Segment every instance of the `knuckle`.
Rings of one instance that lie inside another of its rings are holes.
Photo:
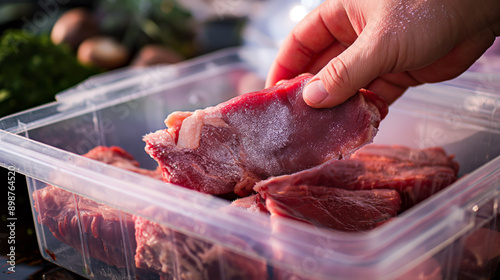
[[[326,88],[328,92],[332,92],[333,89],[348,90],[350,83],[350,76],[346,65],[343,60],[339,57],[334,57],[328,64],[325,70],[324,76],[322,77]]]
[[[316,52],[305,44],[296,34],[292,32],[291,35],[292,40],[297,47],[297,51],[301,53],[304,57],[310,58],[314,57],[314,56]]]

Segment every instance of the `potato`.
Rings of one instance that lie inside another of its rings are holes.
[[[51,39],[55,44],[66,43],[74,50],[76,50],[82,41],[99,33],[99,29],[98,24],[91,12],[84,8],[74,8],[66,12],[57,20],[52,29],[51,34]]]
[[[161,45],[153,44],[149,44],[142,47],[134,59],[132,63],[133,66],[141,67],[150,65],[163,64],[173,64],[182,61],[183,57],[175,51],[171,49]]]
[[[101,36],[94,36],[83,41],[79,47],[77,53],[77,58],[82,64],[95,66],[109,70],[124,66],[128,62],[130,55],[129,50],[124,46],[111,37]]]

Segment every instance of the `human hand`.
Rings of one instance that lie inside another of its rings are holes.
[[[265,86],[272,86],[279,80],[291,78],[299,74],[307,72],[316,74],[304,89],[304,100],[312,107],[331,107],[343,102],[363,87],[373,91],[392,103],[409,87],[424,83],[439,82],[457,77],[471,66],[488,48],[500,33],[500,5],[498,0],[418,0],[327,0],[303,19],[286,38],[271,68]]]

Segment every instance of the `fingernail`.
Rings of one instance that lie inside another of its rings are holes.
[[[328,93],[325,88],[323,83],[319,80],[315,80],[306,86],[304,90],[304,99],[306,99],[311,103],[317,104],[324,100],[328,95]]]

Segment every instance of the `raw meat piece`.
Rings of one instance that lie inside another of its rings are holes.
[[[376,226],[397,215],[400,210],[401,204],[401,199],[399,193],[393,190],[384,189],[376,190],[366,190],[354,191],[335,188],[317,186],[297,185],[261,185],[255,189],[265,200],[266,206],[272,216],[280,216],[290,218],[322,227],[344,231],[366,231],[375,228]]]
[[[252,195],[234,200],[229,206],[244,208],[251,212],[260,212],[269,214],[269,212],[266,207],[265,202],[265,201],[261,196],[257,194]]]
[[[412,149],[406,146],[392,145],[384,145],[370,144],[356,151],[350,158],[362,159],[366,161],[373,160],[371,161],[376,161],[392,163],[403,162],[409,162],[417,166],[444,166],[449,167],[458,173],[459,168],[459,164],[455,161],[453,156],[448,156],[442,148],[438,147],[433,147],[422,149]]]
[[[159,167],[155,170],[151,170],[140,168],[139,163],[127,152],[123,149],[119,147],[115,146],[108,147],[104,146],[97,146],[82,156],[92,159],[111,165],[124,169],[150,177],[157,179],[162,179],[161,169]]]
[[[126,263],[133,264],[133,254],[136,246],[134,224],[132,216],[105,205],[67,191],[52,185],[48,186],[33,193],[35,204],[35,208],[38,213],[38,222],[43,225],[49,228],[50,231],[57,239],[81,252],[82,248],[82,244],[88,244],[87,250],[91,257],[117,267],[125,267]],[[129,244],[123,244],[122,241],[124,237],[129,240]]]
[[[168,128],[145,136],[146,150],[159,163],[166,181],[206,193],[219,194],[234,192],[242,197],[251,193],[255,182],[274,176],[293,173],[319,165],[327,161],[347,157],[358,148],[372,141],[380,121],[384,118],[388,110],[386,102],[371,91],[361,90],[343,104],[327,109],[316,109],[309,106],[302,99],[302,89],[313,75],[308,74],[280,83],[272,88],[239,96],[216,106],[193,112],[176,112],[169,115],[165,122]]]
[[[465,239],[463,252],[460,256],[461,260],[459,261],[460,265],[459,271],[460,279],[476,279],[480,277],[483,279],[491,279],[497,268],[500,261],[500,232],[494,229],[486,228],[479,228],[473,232]]]
[[[133,264],[133,256],[136,248],[134,222],[132,216],[108,206],[75,194],[52,185],[48,185],[47,187],[34,191],[33,195],[39,223],[48,227],[54,236],[62,242],[73,247],[79,251],[83,250],[81,244],[88,244],[88,252],[91,257],[117,267],[125,267],[126,263]],[[130,154],[118,147],[108,147],[100,146],[93,149],[83,156],[155,178],[161,179],[160,171],[142,169]],[[128,246],[122,243],[123,238],[127,238],[129,242]]]
[[[276,177],[257,183],[255,187],[257,191],[265,187],[270,189],[285,186],[298,186],[302,185],[331,187],[352,190],[387,189],[393,189],[399,192],[403,201],[402,210],[409,208],[454,182],[457,176],[458,164],[440,148],[432,148],[419,150],[400,146],[391,146],[367,145],[356,152],[351,158],[335,161],[330,161],[319,166],[293,174]]]
[[[232,252],[218,245],[183,234],[168,227],[138,216],[134,216],[136,233],[137,247],[135,258],[136,266],[157,273],[161,279],[191,279],[195,280],[228,279],[259,280],[267,278],[267,268],[265,259],[258,260],[249,258],[237,253]],[[162,214],[164,220],[169,215],[156,210],[152,207],[144,211],[146,216],[158,218]],[[243,240],[230,236],[232,243],[237,242],[247,252],[252,250]],[[204,226],[199,224],[199,228]]]

